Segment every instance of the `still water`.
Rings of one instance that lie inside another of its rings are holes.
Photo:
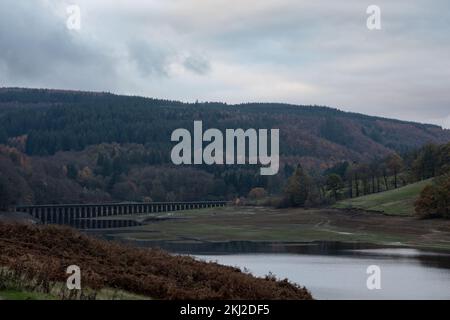
[[[256,276],[263,276],[272,273],[278,278],[287,278],[292,281],[308,288],[316,299],[450,299],[450,254],[446,254],[399,248],[389,249],[341,249],[334,247],[332,251],[321,252],[321,250],[294,250],[296,253],[264,253],[192,254],[199,259],[218,262],[225,265],[236,266],[242,269],[246,269]],[[381,271],[381,289],[368,290],[366,283],[368,277],[367,268],[372,265],[379,266]]]
[[[383,248],[372,244],[356,243],[328,242],[321,241],[304,243],[292,242],[244,241],[209,242],[205,241],[136,241],[132,244],[145,247],[159,247],[175,254],[190,255],[205,261],[213,261],[247,270],[257,276],[264,276],[270,273],[281,279],[286,278],[309,289],[315,299],[450,299],[450,252],[434,252],[405,248]],[[367,285],[367,267],[377,265],[381,272],[381,289],[368,290]]]

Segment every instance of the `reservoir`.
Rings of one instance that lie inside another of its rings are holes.
[[[311,291],[314,298],[319,299],[450,299],[450,255],[431,252],[426,252],[413,249],[366,249],[362,250],[344,250],[335,254],[313,254],[277,253],[202,255],[195,255],[197,259],[209,261],[216,261],[221,264],[244,268],[256,276],[264,276],[270,273],[281,279],[286,278],[307,288]],[[381,289],[369,290],[366,285],[367,279],[370,275],[366,273],[367,268],[372,265],[380,266]]]
[[[344,244],[317,243],[313,245],[283,245],[246,243],[222,244],[217,244],[199,247],[185,244],[174,246],[164,246],[172,251],[184,254],[189,254],[200,260],[217,262],[224,265],[234,266],[260,277],[270,274],[282,279],[286,278],[309,289],[315,299],[450,299],[450,253],[424,251],[416,249],[404,248],[362,248]],[[380,270],[381,289],[375,289],[369,290],[366,283],[369,276],[367,268],[373,265],[378,266]]]
[[[343,300],[347,299],[370,300],[389,299],[387,300],[404,299],[409,300],[426,299],[450,300],[450,252],[422,250],[399,246],[383,247],[372,244],[319,241],[307,242],[232,241],[219,242],[197,241],[145,241],[133,240],[132,244],[143,247],[158,247],[175,254],[190,255],[199,260],[216,262],[223,265],[237,267],[256,276],[263,277],[270,274],[279,279],[285,279],[305,287],[310,291],[315,299],[334,299]],[[379,266],[381,289],[368,289],[367,282],[369,275],[367,271],[369,266]]]

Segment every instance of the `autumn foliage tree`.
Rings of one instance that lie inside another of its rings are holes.
[[[422,191],[418,199],[415,203],[415,210],[418,217],[423,218],[441,217],[446,218],[450,218],[450,174],[447,174],[440,177],[436,178],[434,184],[426,186]]]
[[[299,164],[293,174],[289,179],[285,191],[285,196],[289,206],[296,207],[300,207],[304,206],[307,200],[309,195],[312,188],[312,180],[304,170],[300,164]]]
[[[248,194],[248,198],[255,200],[257,199],[261,199],[267,196],[267,193],[265,189],[260,187],[254,187],[256,188],[252,188]]]
[[[401,170],[403,167],[403,161],[401,157],[397,154],[393,154],[387,158],[387,166],[390,171],[394,177],[394,187],[398,189],[398,175]]]
[[[333,194],[334,199],[337,200],[338,198],[338,191],[342,189],[343,187],[343,182],[341,178],[338,174],[331,174],[329,175],[328,176],[326,182],[327,189],[331,191]]]

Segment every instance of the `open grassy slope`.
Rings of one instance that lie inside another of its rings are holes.
[[[426,185],[431,183],[431,179],[426,180],[411,184],[400,188],[379,193],[373,194],[351,199],[347,199],[336,203],[334,207],[342,209],[358,209],[378,211],[390,215],[401,215],[410,216],[414,214],[414,203],[421,191]]]

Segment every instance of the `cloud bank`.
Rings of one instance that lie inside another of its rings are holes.
[[[222,101],[232,103],[253,101],[327,105],[345,110],[415,121],[434,123],[450,128],[450,65],[449,20],[446,13],[450,11],[450,4],[447,0],[419,1],[395,1],[381,0],[376,3],[381,8],[382,30],[371,31],[366,28],[366,8],[371,4],[358,0],[335,1],[263,0],[161,0],[141,1],[73,0],[69,2],[52,0],[21,1],[3,0],[0,5],[0,85],[107,91],[189,101]],[[81,10],[81,30],[66,29],[66,6],[77,4]]]

